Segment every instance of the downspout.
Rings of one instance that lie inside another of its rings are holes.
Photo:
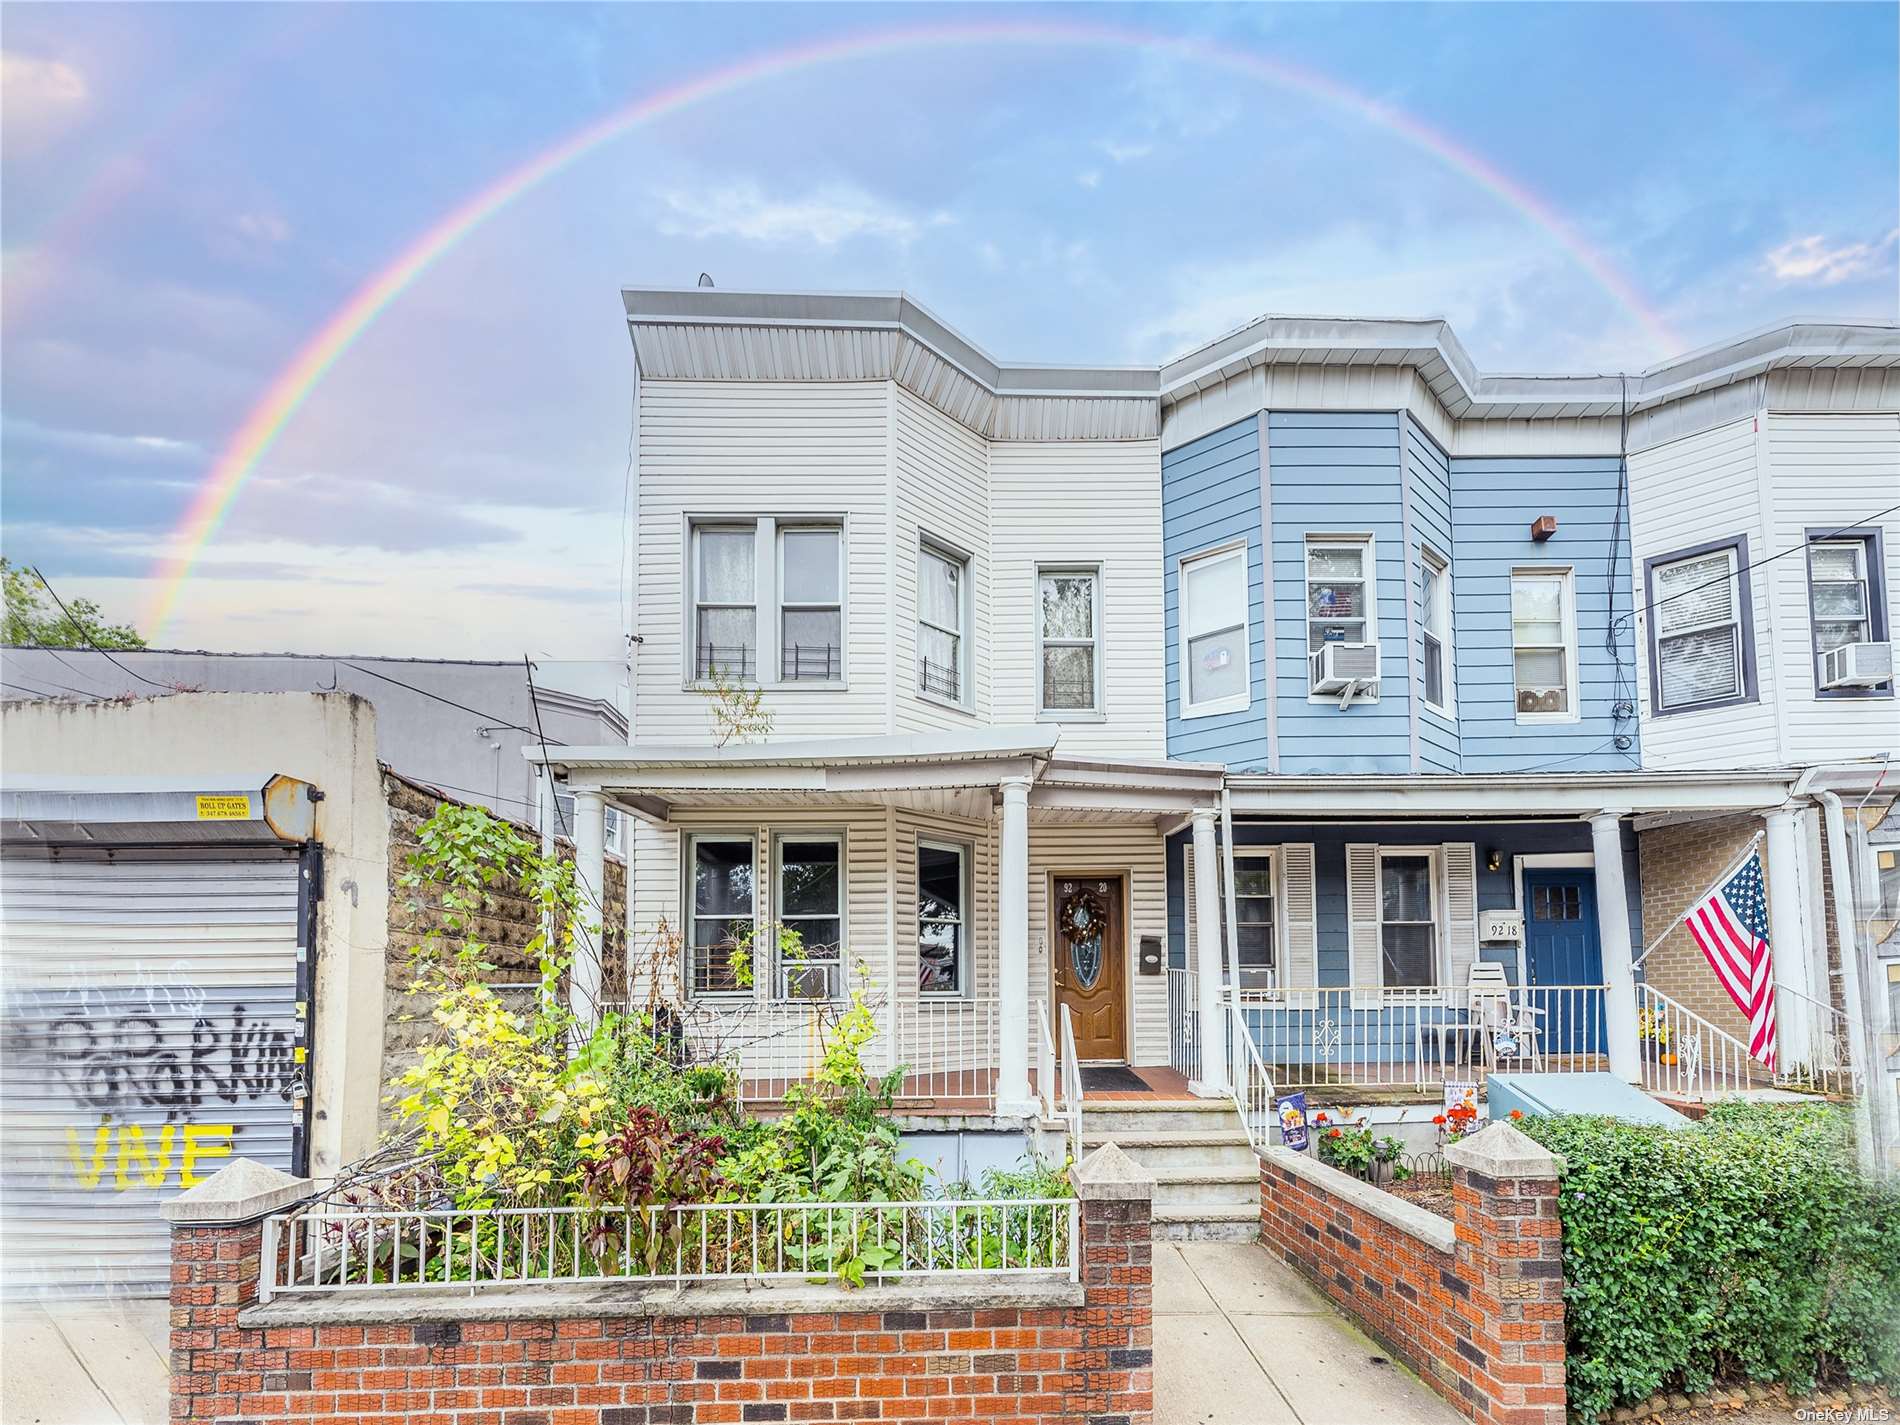
[[[1853,1096],[1861,1169],[1870,1175],[1876,1172],[1894,1142],[1890,1111],[1893,1096],[1880,1091],[1882,1074],[1864,1013],[1857,925],[1854,914],[1851,870],[1842,802],[1835,793],[1823,789],[1815,794],[1823,809],[1826,848],[1830,871],[1832,907],[1840,941],[1843,996],[1853,1065],[1861,1069],[1861,1090]],[[1871,1099],[1880,1098],[1878,1143]]]
[[[1237,995],[1240,988],[1237,955],[1237,921],[1233,833],[1230,794],[1224,776],[1220,793],[1220,814],[1224,918],[1222,930],[1222,951],[1225,961],[1227,983]]]

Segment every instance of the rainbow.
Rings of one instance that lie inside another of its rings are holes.
[[[1677,346],[1660,316],[1648,307],[1630,280],[1545,201],[1483,158],[1410,114],[1319,73],[1198,39],[1081,22],[1035,20],[932,25],[851,34],[754,56],[639,99],[585,126],[462,202],[409,244],[394,261],[353,293],[282,369],[219,454],[169,540],[170,552],[154,570],[156,589],[146,623],[154,640],[164,627],[201,552],[213,538],[252,472],[331,368],[406,289],[489,218],[604,143],[656,120],[757,83],[818,66],[922,47],[1001,44],[1126,48],[1173,55],[1248,75],[1332,105],[1389,132],[1472,181],[1556,242],[1665,353]]]

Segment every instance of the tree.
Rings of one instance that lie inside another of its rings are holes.
[[[146,647],[146,640],[129,624],[107,624],[95,602],[80,597],[67,600],[63,609],[46,597],[47,591],[37,575],[0,555],[0,576],[4,581],[4,643],[10,645],[34,645],[50,648],[138,649]]]

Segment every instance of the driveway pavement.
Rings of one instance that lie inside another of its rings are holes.
[[[1253,1243],[1154,1243],[1154,1388],[1156,1425],[1326,1425],[1336,1422],[1376,1420],[1382,1425],[1466,1425],[1465,1418],[1342,1317],[1290,1269]]]
[[[164,1299],[100,1299],[69,1302],[9,1301],[0,1305],[0,1419],[7,1425],[162,1425],[168,1421],[169,1305]]]

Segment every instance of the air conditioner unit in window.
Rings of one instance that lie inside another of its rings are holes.
[[[1354,693],[1375,691],[1380,677],[1380,653],[1377,643],[1328,642],[1310,654],[1312,689],[1319,694],[1338,693],[1349,699]]]
[[[1894,678],[1892,644],[1888,642],[1858,642],[1842,645],[1822,654],[1821,684],[1824,689],[1876,686],[1890,681]]]

